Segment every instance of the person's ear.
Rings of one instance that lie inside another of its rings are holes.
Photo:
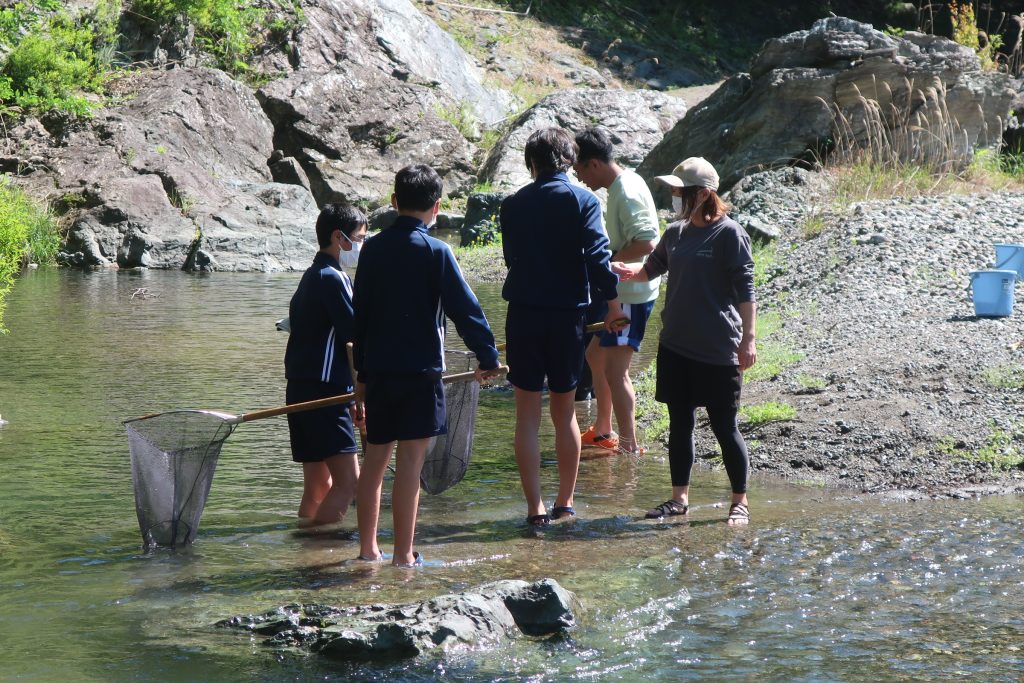
[[[398,210],[398,206],[396,196],[393,192],[391,196],[390,202],[392,207],[396,210]]]

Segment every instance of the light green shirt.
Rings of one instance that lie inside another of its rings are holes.
[[[642,177],[630,170],[625,170],[609,185],[605,222],[606,229],[613,254],[631,242],[639,240],[657,242],[659,238],[659,224],[656,207],[650,191]],[[661,278],[655,278],[648,282],[620,282],[617,288],[620,302],[624,304],[645,303],[657,299]],[[643,264],[642,260],[633,264]]]

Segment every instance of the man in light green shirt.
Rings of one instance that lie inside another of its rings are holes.
[[[618,286],[619,298],[624,314],[631,322],[616,332],[603,331],[595,335],[587,348],[586,357],[592,373],[594,393],[597,400],[597,415],[594,423],[582,436],[583,446],[595,446],[635,453],[643,452],[637,441],[635,422],[635,394],[629,374],[629,366],[634,352],[638,351],[659,290],[660,279],[647,282],[621,282]],[[659,236],[659,224],[655,203],[646,182],[637,174],[618,165],[613,158],[614,147],[608,132],[601,128],[590,128],[575,136],[579,154],[574,169],[579,180],[592,189],[607,188],[608,196],[605,223],[612,251],[612,260],[640,265],[656,246]],[[604,317],[599,304],[592,304],[591,318]],[[619,430],[618,435],[612,430],[611,419],[613,409]]]

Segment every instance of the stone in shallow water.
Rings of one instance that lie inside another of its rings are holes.
[[[344,608],[321,605],[287,605],[257,616],[239,616],[218,622],[218,626],[238,628],[269,637],[264,643],[268,646],[301,648],[333,658],[347,660],[383,660],[407,658],[430,652],[443,652],[454,648],[493,645],[522,634],[535,637],[557,635],[574,626],[579,604],[576,597],[553,580],[545,579],[534,583],[512,580],[493,582],[462,593],[440,596],[425,602],[402,605],[375,605]]]

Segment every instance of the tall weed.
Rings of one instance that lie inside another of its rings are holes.
[[[4,300],[23,264],[28,261],[48,263],[53,261],[60,244],[59,230],[50,213],[40,208],[22,191],[3,180],[0,184],[0,333],[5,331],[2,320],[5,304]]]

